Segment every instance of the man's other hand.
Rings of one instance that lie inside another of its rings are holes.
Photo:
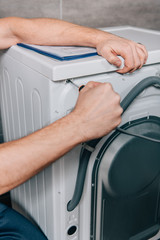
[[[97,45],[96,46],[98,54],[102,56],[112,64],[118,67],[120,67],[122,63],[118,56],[121,56],[124,60],[124,67],[121,69],[117,70],[118,73],[122,73],[133,72],[137,69],[140,69],[146,63],[148,56],[148,54],[146,48],[142,44],[126,39],[123,38],[109,33],[107,33],[103,35],[103,39],[101,36],[101,39],[97,41]]]

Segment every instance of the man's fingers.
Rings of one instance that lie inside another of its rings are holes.
[[[111,50],[108,50],[107,53],[106,58],[108,61],[110,63],[118,67],[120,67],[122,63],[120,59],[118,57],[116,53]]]
[[[89,88],[93,88],[101,84],[102,83],[91,81],[87,83],[85,87]]]
[[[120,53],[121,55],[124,59],[124,67],[116,72],[121,73],[123,73],[121,74],[126,73],[132,71],[134,68],[135,70],[135,54],[134,54],[132,49],[131,46],[127,45],[129,46],[125,49],[124,49],[122,53]]]
[[[138,69],[142,68],[143,64],[144,66],[145,61],[145,57],[146,57],[144,52],[137,44],[133,46],[133,50],[134,62],[134,66],[135,64],[134,68],[129,72],[131,73]]]
[[[101,84],[102,83],[92,81],[88,82],[85,86],[85,87],[82,88],[80,92],[84,92],[83,93],[89,90],[90,89],[91,89]]]
[[[124,66],[124,68],[117,71],[119,73],[124,73],[128,72],[132,73],[133,72],[137,69],[143,68],[141,67],[146,63],[148,56],[147,50],[146,49],[143,45],[134,43],[135,42],[131,42],[130,46],[130,50],[129,47],[127,51],[124,51],[124,55],[121,56],[125,59]]]
[[[145,46],[139,43],[138,42],[138,46],[144,54],[144,65],[146,63],[148,56],[148,52]]]
[[[129,40],[115,36],[113,37],[112,35],[112,38],[101,43],[97,46],[97,50],[98,54],[104,57],[110,63],[118,67],[122,66],[121,65],[121,60],[117,57],[120,56],[124,59],[124,66],[122,69],[118,69],[117,73],[123,73],[132,72],[140,68],[146,63],[148,56],[147,50],[146,49],[142,44]]]
[[[138,52],[141,64],[140,63],[139,69],[143,67],[142,66],[147,62],[145,61],[147,60],[145,52],[140,48],[137,48],[137,52]]]
[[[142,63],[143,66],[144,61],[143,60],[143,56],[141,56],[141,55],[138,51],[138,49],[134,43],[132,46],[132,47],[134,62],[134,69],[131,70],[130,73],[134,72],[135,70],[140,68]]]

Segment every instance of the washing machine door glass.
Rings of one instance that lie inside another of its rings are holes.
[[[91,230],[91,235],[94,240],[100,239],[101,240],[137,240],[148,239],[156,234],[159,229],[159,205],[160,163],[160,144],[152,141],[128,135],[115,131],[107,140],[99,151],[93,170],[92,177],[92,185],[96,186],[92,189]],[[151,117],[136,120],[132,122],[125,124],[122,128],[133,134],[138,134],[156,139],[160,139],[160,118],[151,116]]]

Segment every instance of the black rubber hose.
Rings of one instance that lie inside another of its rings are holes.
[[[78,172],[76,182],[74,193],[71,201],[68,202],[67,206],[67,210],[70,211],[74,210],[74,209],[78,204],[80,201],[83,191],[84,183],[87,169],[90,157],[90,156],[92,152],[88,150],[83,147],[82,147],[80,155],[79,164]],[[92,148],[94,148],[100,140],[101,139],[95,139],[91,141],[90,141],[87,143],[86,144]]]
[[[70,211],[74,210],[77,205],[79,204],[83,191],[84,184],[86,175],[86,173],[90,157],[92,152],[91,152],[84,148],[82,148],[80,156],[78,172],[76,182],[74,193],[72,199],[68,202],[67,206],[67,210]],[[146,88],[153,85],[160,87],[160,78],[158,77],[153,76],[144,79],[135,86],[127,95],[120,104],[123,109],[123,113],[124,112],[136,97]],[[86,143],[87,145],[92,147],[95,148],[95,147],[101,139],[101,138],[93,140],[92,140]]]
[[[145,89],[150,86],[154,85],[160,88],[160,77],[150,76],[152,77],[148,77],[144,79],[135,86],[127,95],[122,101],[121,104],[120,104],[123,109],[123,112],[125,112],[125,111],[135,98]]]

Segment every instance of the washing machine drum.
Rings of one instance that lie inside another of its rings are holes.
[[[92,186],[95,186],[92,191],[92,215],[91,219],[92,223],[92,236],[95,236],[94,240],[96,240],[96,228],[100,229],[100,239],[107,240],[137,240],[148,239],[159,231],[159,205],[160,201],[159,196],[160,172],[160,143],[134,136],[124,134],[116,131],[104,144],[99,152],[93,169],[92,180]],[[122,128],[127,130],[131,134],[139,134],[148,138],[160,139],[160,119],[157,117],[150,117],[136,120],[130,123],[125,124]]]

